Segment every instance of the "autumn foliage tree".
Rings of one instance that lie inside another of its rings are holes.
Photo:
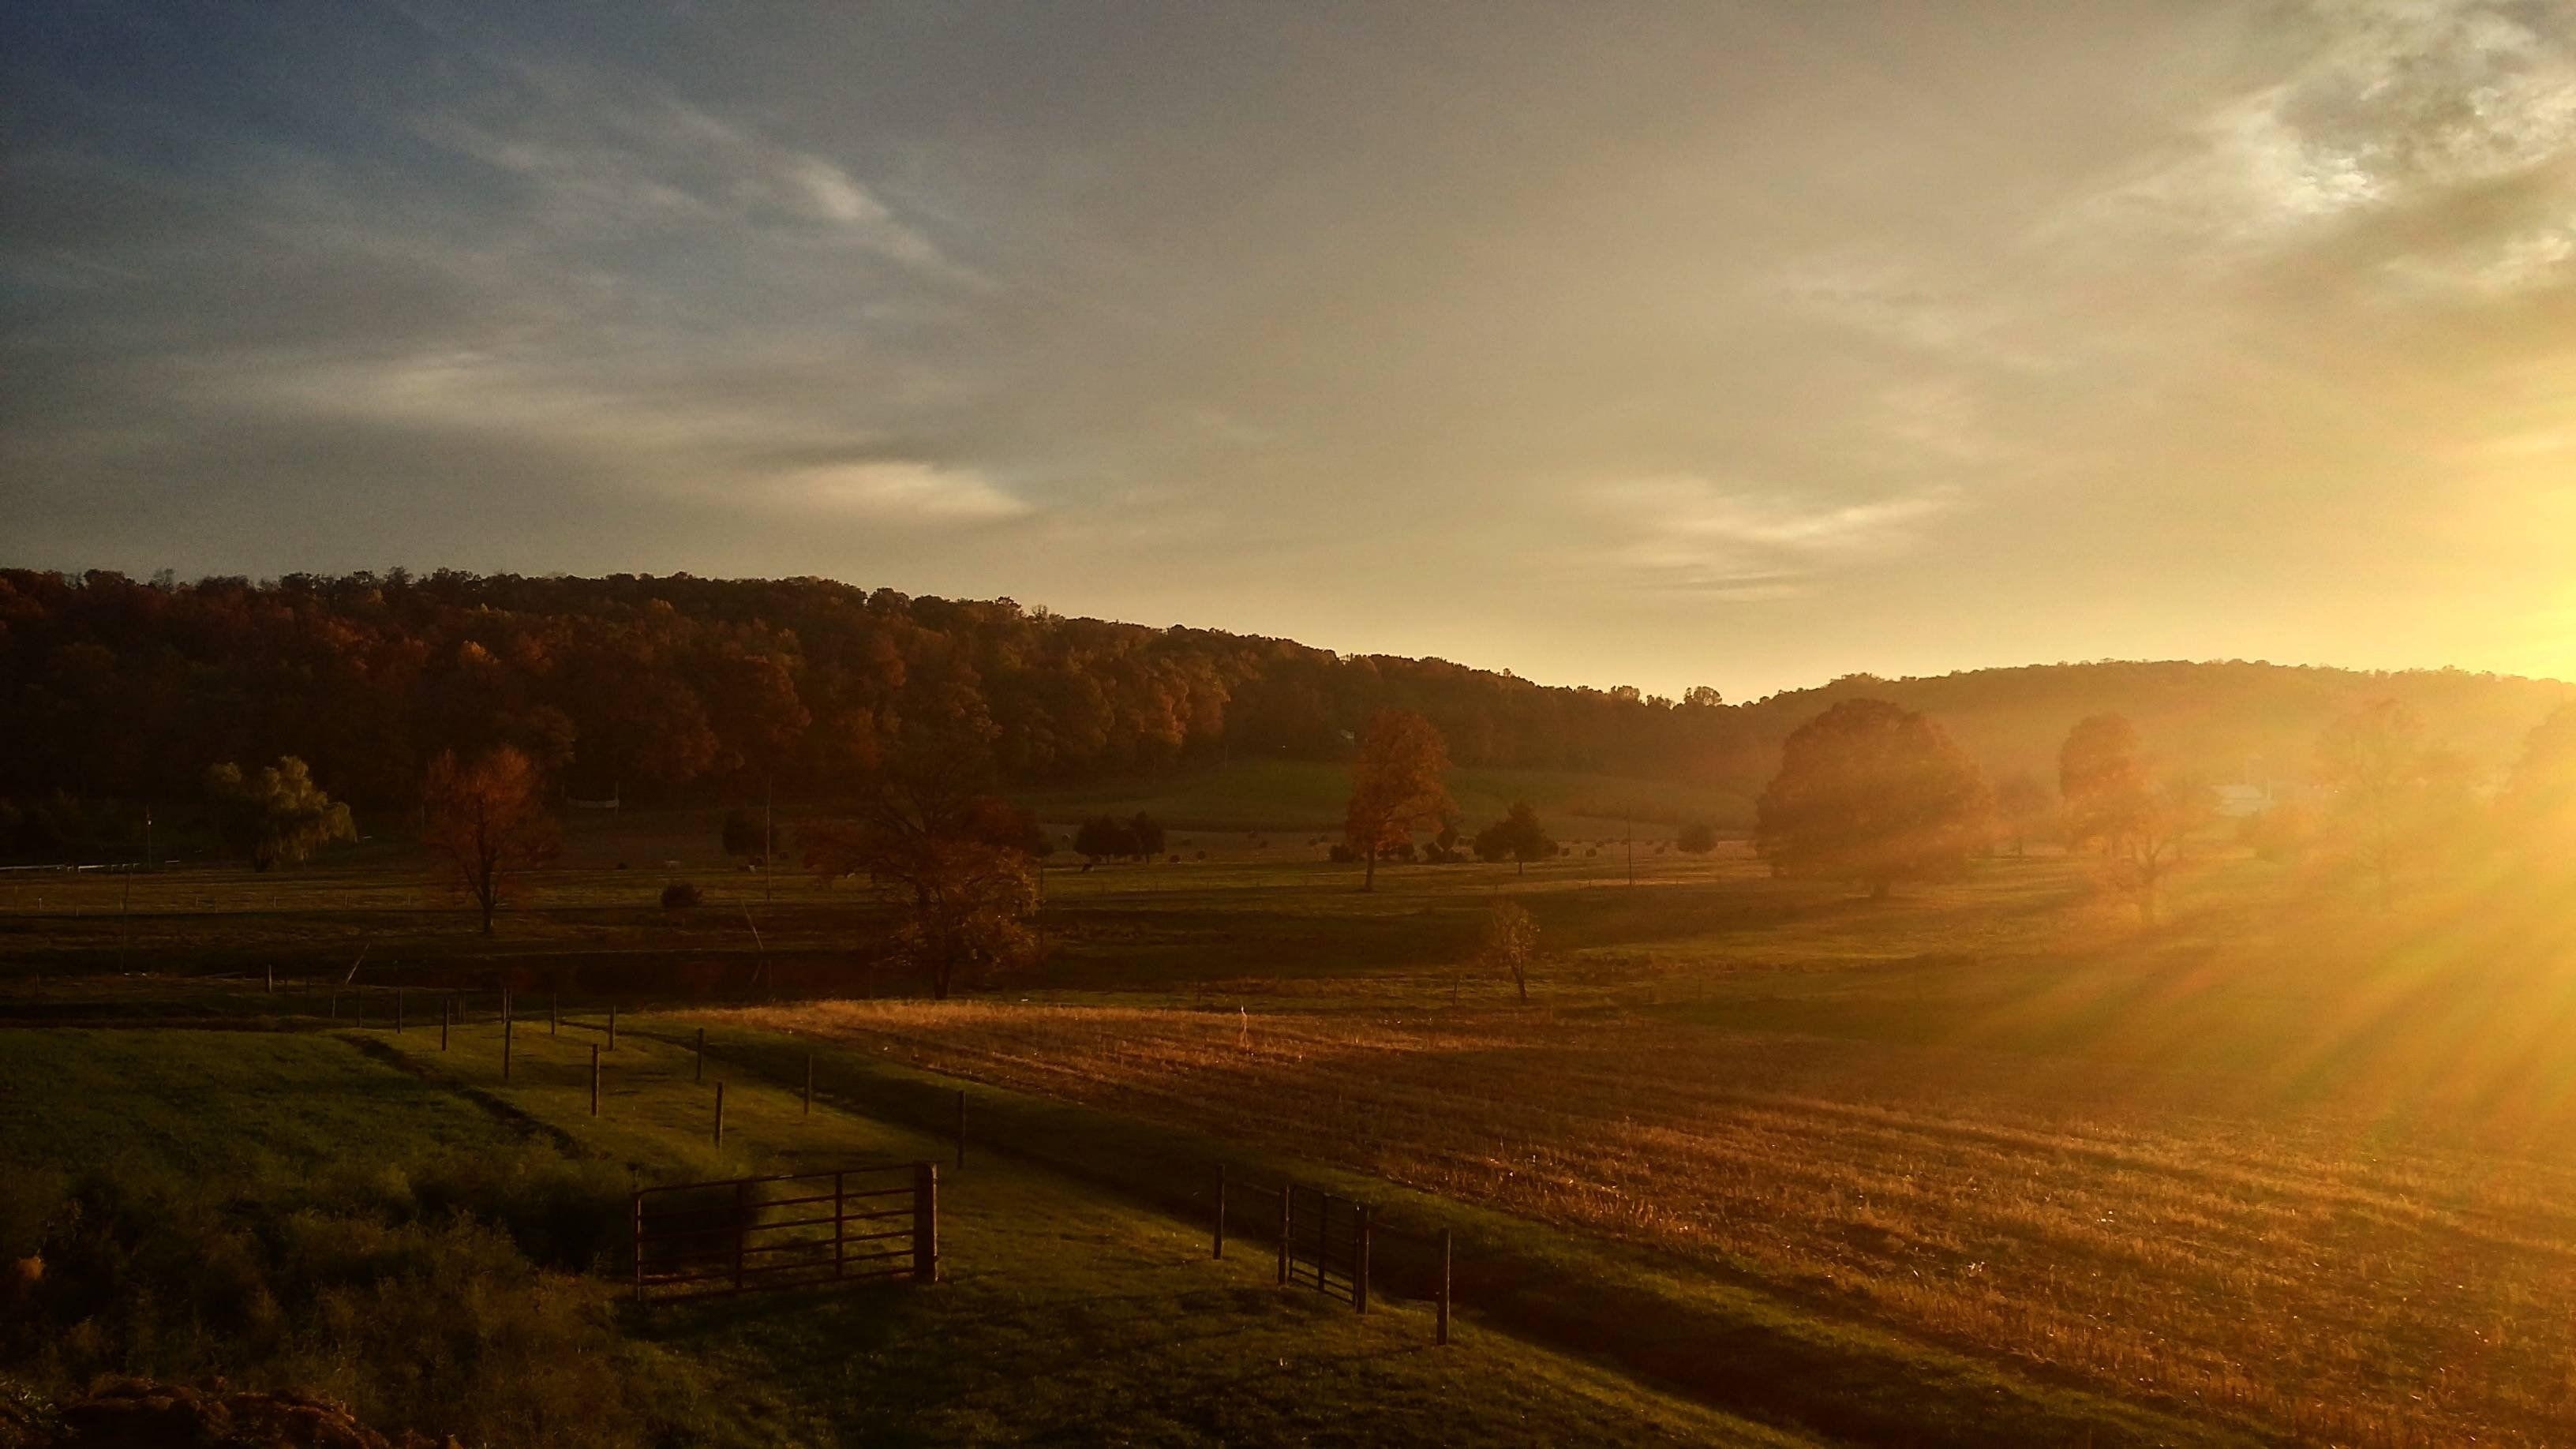
[[[2508,842],[2525,857],[2544,862],[2576,863],[2576,705],[2561,706],[2530,733],[2520,758],[2498,798],[2496,811]]]
[[[1756,848],[1778,874],[1848,880],[1865,885],[1873,897],[1885,897],[1897,882],[1957,875],[1988,839],[1991,805],[1979,769],[1926,717],[1884,701],[1861,698],[1842,701],[1798,728],[1784,743],[1780,769],[1757,802]]]
[[[992,793],[989,723],[970,707],[902,729],[871,775],[853,817],[810,826],[803,834],[805,864],[826,879],[862,876],[876,886],[898,913],[891,954],[923,975],[937,1000],[974,981],[1031,963],[1039,952],[1033,921],[1039,904],[1035,862],[1049,846],[1033,817]]]
[[[2070,732],[2060,752],[2061,791],[2066,804],[2070,846],[2099,845],[2109,883],[2135,897],[2143,920],[2153,923],[2164,882],[2179,861],[2185,843],[2217,816],[2214,792],[2200,778],[2186,774],[2154,775],[2141,753],[2136,729],[2124,717],[2111,713],[2082,719]]]
[[[458,897],[470,901],[479,911],[482,934],[492,935],[494,914],[527,872],[553,859],[559,840],[556,824],[544,808],[541,774],[525,754],[509,746],[499,746],[465,763],[448,751],[432,758],[423,789],[424,843],[433,855],[441,881]]]
[[[300,863],[322,845],[357,838],[348,808],[330,798],[314,781],[303,759],[288,755],[277,764],[246,775],[237,764],[225,763],[210,767],[205,777],[208,802],[217,834],[231,850],[264,872],[280,864]]]
[[[2067,845],[2078,850],[2092,845],[2108,850],[2124,833],[2146,787],[2135,725],[2122,715],[2105,713],[2082,718],[2070,730],[2059,750],[2059,791],[2066,815]]]
[[[2318,780],[2330,794],[2329,814],[2352,859],[2374,882],[2382,906],[2393,902],[2397,878],[2408,858],[2431,845],[2460,819],[2466,798],[2464,772],[2458,757],[2426,740],[2421,723],[2411,710],[2394,700],[2384,699],[2357,708],[2327,728],[2318,743]]]
[[[1365,890],[1374,890],[1374,867],[1381,854],[1409,841],[1414,831],[1441,823],[1458,812],[1444,781],[1449,762],[1442,734],[1422,715],[1403,709],[1381,709],[1371,716],[1360,740],[1345,821],[1345,843],[1366,862]]]

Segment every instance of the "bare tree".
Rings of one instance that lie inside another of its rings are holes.
[[[1528,1002],[1528,970],[1536,955],[1539,939],[1538,926],[1527,911],[1515,901],[1499,899],[1490,907],[1478,950],[1479,959],[1489,966],[1499,968],[1509,975],[1523,1004]]]

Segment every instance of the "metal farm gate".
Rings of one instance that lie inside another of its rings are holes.
[[[652,1187],[635,1191],[632,1201],[632,1284],[637,1301],[667,1301],[844,1282],[902,1278],[925,1283],[938,1279],[937,1170],[931,1162],[916,1162]]]
[[[1292,1182],[1283,1189],[1280,1282],[1309,1286],[1366,1312],[1370,1237],[1369,1210],[1365,1205]]]

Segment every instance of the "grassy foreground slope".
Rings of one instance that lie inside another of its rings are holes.
[[[621,1039],[604,1117],[587,1116],[588,1033],[519,1032],[511,1082],[500,1082],[497,1031],[478,1024],[439,1053],[435,1029],[403,1033],[13,1032],[0,1059],[0,1160],[73,1179],[66,1190],[97,1201],[103,1174],[146,1207],[119,1219],[127,1253],[113,1310],[132,1320],[134,1295],[196,1302],[150,1319],[159,1329],[71,1344],[13,1341],[5,1374],[58,1388],[100,1369],[294,1380],[355,1400],[372,1420],[499,1444],[978,1444],[1046,1437],[1134,1443],[1800,1443],[1492,1332],[1435,1352],[1418,1305],[1359,1318],[1315,1295],[1272,1288],[1266,1259],[1209,1262],[1201,1234],[1041,1171],[989,1160],[951,1171],[942,1191],[948,1282],[932,1290],[893,1285],[634,1311],[617,1293],[614,1237],[582,1242],[581,1225],[622,1218],[625,1183],[941,1154],[944,1144],[822,1104],[808,1117],[785,1090],[732,1083],[724,1148],[706,1140],[712,1088],[692,1082],[686,1053],[636,1034]],[[42,1241],[74,1273],[104,1249],[58,1221]],[[530,1260],[583,1255],[585,1273]]]

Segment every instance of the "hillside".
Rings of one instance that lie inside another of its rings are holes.
[[[2131,719],[2149,748],[2173,766],[2193,768],[2219,780],[2294,780],[2308,774],[2318,734],[2341,715],[2372,701],[2395,698],[2417,715],[2428,737],[2459,751],[2482,777],[2508,770],[2529,731],[2555,708],[2576,699],[2576,687],[2565,682],[2452,671],[2371,672],[2238,661],[2045,664],[1895,680],[1853,675],[1819,688],[1777,694],[1740,710],[1760,738],[1773,747],[1797,724],[1846,697],[1880,697],[1932,715],[1996,778],[2025,768],[2053,786],[2056,752],[2070,724],[2088,715],[2113,711]]]
[[[1351,656],[1288,640],[1067,617],[1012,602],[918,598],[827,581],[375,574],[189,582],[0,570],[0,796],[0,853],[23,859],[132,859],[156,807],[160,842],[188,850],[209,766],[302,757],[324,790],[389,826],[408,815],[431,757],[510,744],[539,762],[566,797],[697,807],[776,796],[800,809],[829,809],[913,730],[982,742],[995,782],[1057,818],[1124,805],[1204,828],[1315,829],[1331,824],[1351,738],[1379,708],[1419,710],[1444,734],[1471,821],[1527,797],[1597,835],[1630,817],[1668,824],[1695,814],[1740,829],[1789,731],[1839,698],[1874,694],[1935,715],[1996,777],[2023,770],[2051,780],[2057,743],[2077,718],[2106,710],[2128,714],[2167,762],[2221,779],[2299,777],[2325,724],[2360,703],[2393,695],[2486,776],[2506,768],[2528,729],[2576,692],[2563,683],[2442,671],[2384,674],[2236,662],[2059,664],[1890,681],[1861,675],[1736,706],[1700,689],[1678,702],[1622,688],[1551,686],[1437,659]]]

